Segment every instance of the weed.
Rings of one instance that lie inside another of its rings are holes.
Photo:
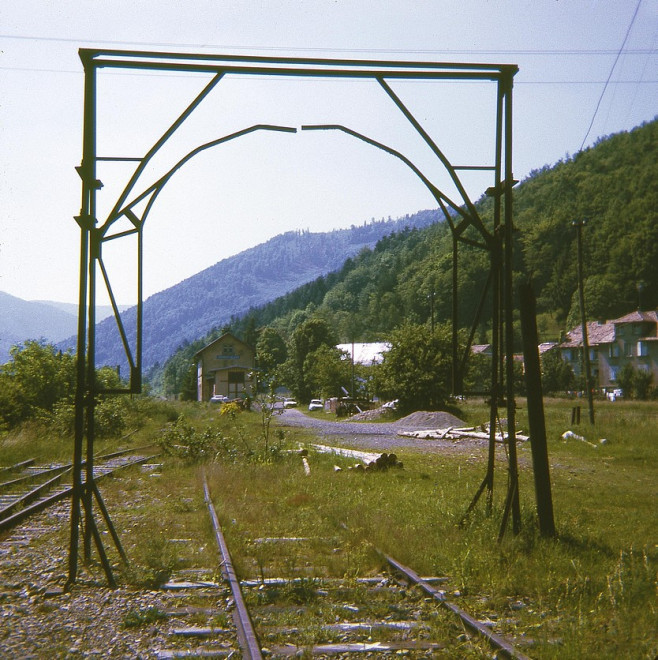
[[[123,623],[123,628],[136,628],[156,623],[168,619],[168,614],[156,607],[150,607],[146,609],[131,610],[124,616]]]
[[[321,581],[314,579],[301,578],[287,583],[282,595],[288,602],[299,605],[308,604],[313,602],[318,598],[317,591],[321,586]]]

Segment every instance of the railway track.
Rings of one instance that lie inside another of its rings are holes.
[[[112,601],[116,610],[107,635],[126,656],[167,659],[188,657],[275,658],[298,657],[331,658],[384,658],[402,655],[411,658],[444,657],[466,658],[499,657],[526,658],[511,641],[491,631],[493,622],[484,623],[470,616],[454,602],[458,597],[445,576],[423,578],[391,557],[382,555],[385,565],[378,573],[359,577],[358,560],[349,577],[338,577],[332,566],[332,556],[358,551],[349,530],[339,528],[333,538],[250,538],[239,558],[240,572],[257,578],[239,580],[204,476],[204,497],[217,545],[217,562],[204,560],[212,566],[185,563],[185,569],[172,573],[156,588],[146,591],[128,587],[115,590],[93,589],[90,595],[79,594],[79,603],[100,612]],[[105,458],[99,472],[149,460],[124,454]],[[42,466],[42,475],[34,481],[48,481],[57,470],[66,470],[68,466]],[[3,483],[19,478],[27,466],[22,466],[15,471],[2,473]],[[65,624],[75,630],[81,617],[90,616],[84,608]],[[45,598],[40,608],[57,608],[60,600]],[[169,538],[168,543],[194,544],[195,538]],[[18,539],[14,553],[30,541]],[[28,524],[39,534],[39,519]],[[18,594],[10,599],[22,602]],[[75,653],[76,645],[66,652]],[[64,508],[59,515],[67,518]],[[64,507],[63,501],[53,511]]]
[[[29,460],[2,468],[0,472],[0,533],[6,532],[25,520],[64,499],[71,496],[72,484],[65,479],[71,475],[73,464],[60,464],[36,465],[36,459]],[[135,452],[145,450],[149,447],[127,449],[97,456],[94,468],[94,478],[98,480],[122,468],[140,464],[152,459],[154,454],[147,455],[135,454]]]
[[[197,641],[197,646],[183,650],[163,650],[157,657],[166,658],[195,656],[206,657],[236,654],[240,657],[250,659],[266,657],[391,657],[403,654],[407,657],[487,657],[493,648],[498,657],[527,658],[513,644],[451,602],[442,588],[449,580],[444,577],[422,578],[392,557],[383,555],[387,565],[387,571],[364,578],[331,578],[315,561],[324,552],[318,547],[325,544],[328,555],[340,551],[341,539],[266,538],[252,540],[253,557],[240,557],[241,563],[252,561],[262,577],[254,580],[238,580],[204,474],[204,494],[221,560],[222,575],[227,585],[223,602],[229,602],[234,626],[229,626],[226,617],[222,626],[204,625],[181,626],[175,633]],[[268,569],[261,558],[269,553],[261,549],[267,546],[274,548],[271,553],[278,555],[275,563],[298,567],[285,577],[266,577]],[[305,561],[304,545],[311,551],[306,556],[315,558],[312,565]],[[237,636],[237,649],[230,641],[231,633]],[[220,589],[220,584],[212,583],[206,587]],[[225,617],[226,609],[215,612]],[[203,610],[207,616],[212,616],[212,610]]]

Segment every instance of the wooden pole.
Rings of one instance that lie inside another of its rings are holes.
[[[536,322],[536,301],[532,287],[528,282],[519,286],[520,304],[520,312],[527,395],[527,405],[530,428],[530,439],[539,525],[542,536],[555,537],[555,529],[549,469],[541,376],[541,370],[538,349],[538,336]]]
[[[589,411],[589,418],[590,424],[594,425],[595,421],[591,374],[589,350],[588,336],[586,319],[584,293],[583,272],[582,261],[583,263],[582,246],[582,227],[586,224],[586,220],[576,221],[572,223],[577,229],[577,264],[578,274],[579,302],[581,317],[583,362],[585,373],[585,385],[587,392]]]

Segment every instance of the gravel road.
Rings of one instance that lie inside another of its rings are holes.
[[[398,435],[398,431],[443,428],[450,426],[463,426],[464,422],[446,413],[433,413],[415,414],[392,423],[383,422],[339,421],[320,419],[306,415],[299,410],[293,409],[285,409],[277,421],[280,426],[303,427],[316,431],[320,442],[333,445],[376,452],[389,452],[404,449],[420,450],[426,452],[454,452],[471,451],[476,447],[485,447],[485,442],[474,440],[461,440],[457,442],[452,440],[417,439]]]

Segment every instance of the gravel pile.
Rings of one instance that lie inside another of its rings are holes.
[[[396,421],[392,419],[392,414],[390,410],[380,407],[357,414],[345,420],[347,422],[387,422],[401,428],[432,429],[444,429],[450,427],[461,427],[465,426],[465,422],[451,414],[443,411],[434,412],[418,411]]]
[[[451,427],[463,427],[466,425],[464,421],[449,413],[441,411],[433,412],[417,411],[399,420],[394,424],[401,428],[432,429],[445,429]]]

